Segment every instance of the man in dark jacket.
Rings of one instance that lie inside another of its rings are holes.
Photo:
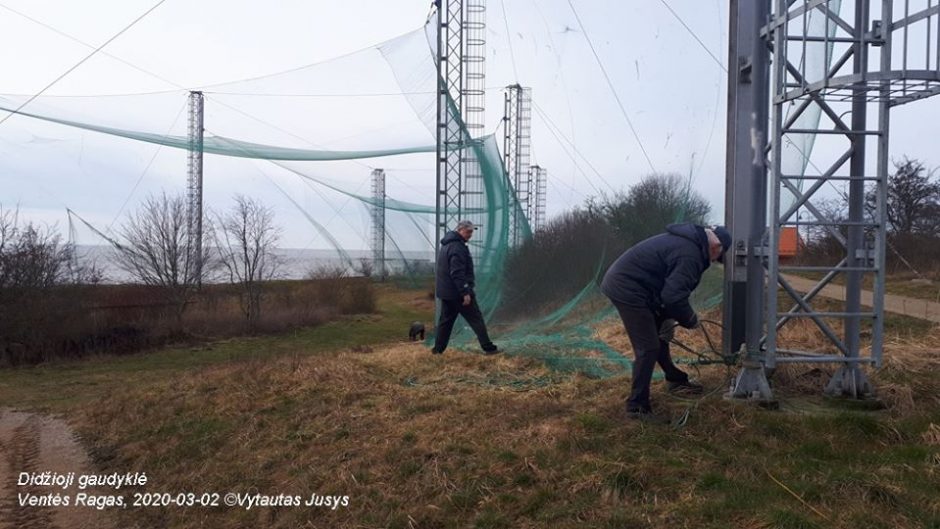
[[[722,257],[731,245],[731,234],[722,226],[707,228],[689,223],[668,225],[667,232],[642,241],[629,249],[614,262],[606,273],[601,286],[603,293],[611,300],[618,311],[634,349],[635,358],[632,376],[632,390],[626,406],[628,415],[633,418],[651,417],[652,411],[649,395],[654,366],[657,362],[664,372],[670,392],[693,394],[702,393],[702,386],[689,381],[689,377],[672,362],[669,346],[670,334],[676,324],[691,329],[699,325],[698,319],[689,302],[689,296],[698,285],[702,275],[713,261],[722,261]]]
[[[436,294],[440,301],[441,311],[436,330],[435,344],[432,350],[433,354],[442,354],[447,346],[458,315],[462,315],[476,335],[485,354],[494,354],[498,352],[498,348],[489,338],[483,316],[477,303],[474,291],[475,281],[473,262],[467,244],[477,226],[467,220],[459,221],[455,230],[447,233],[442,240],[437,261],[436,280]]]

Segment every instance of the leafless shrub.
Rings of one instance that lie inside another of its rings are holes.
[[[322,279],[333,280],[340,279],[348,277],[349,273],[346,267],[340,264],[320,264],[307,272],[307,278],[314,280],[324,280]]]
[[[371,279],[364,277],[349,277],[349,272],[347,268],[341,265],[333,264],[323,264],[308,273],[308,277],[315,283],[314,291],[318,305],[322,307],[333,308],[344,314],[367,313],[374,312],[376,307],[375,290]]]
[[[340,305],[341,310],[345,313],[350,314],[359,314],[376,312],[376,299],[374,286],[371,280],[367,278],[351,278],[344,283],[344,297]]]
[[[74,246],[64,242],[54,227],[43,227],[30,222],[22,223],[17,209],[10,210],[0,207],[0,363],[16,364],[40,361],[47,356],[49,344],[58,340],[62,333],[74,325],[74,311],[69,310],[71,306],[59,287],[74,282],[69,268],[74,256]]]
[[[359,264],[356,271],[364,277],[371,278],[375,270],[375,265],[371,259],[363,257],[359,259]]]
[[[22,224],[19,220],[18,210],[4,210],[0,207],[0,289],[7,292],[20,290],[43,289],[67,282],[69,265],[74,253],[72,245],[63,242],[60,235],[52,228],[44,228],[31,223]]]

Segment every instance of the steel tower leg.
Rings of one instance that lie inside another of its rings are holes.
[[[764,324],[764,275],[766,219],[767,173],[766,159],[769,80],[769,49],[759,33],[769,16],[770,0],[731,0],[729,66],[729,103],[726,190],[726,223],[732,234],[733,246],[725,260],[724,322],[723,351],[725,355],[744,353],[744,366],[731,389],[730,396],[738,398],[756,398],[770,400],[773,396],[764,372],[764,356],[760,345]]]

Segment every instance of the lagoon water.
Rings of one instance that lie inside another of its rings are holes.
[[[320,269],[342,267],[351,275],[360,275],[358,271],[363,259],[371,263],[372,250],[351,250],[346,252],[352,262],[352,270],[336,250],[312,249],[293,249],[285,248],[274,251],[281,263],[276,278],[281,279],[303,279]],[[109,246],[78,245],[77,250],[79,262],[85,265],[93,264],[103,273],[103,283],[115,284],[135,282],[133,277],[115,264],[114,257],[116,250]],[[431,266],[434,252],[406,251],[401,255],[386,258],[387,266],[392,273],[403,268],[403,259],[408,260],[409,264],[425,267]]]

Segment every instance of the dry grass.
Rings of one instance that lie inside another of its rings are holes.
[[[290,355],[277,360],[243,361],[112,395],[108,405],[85,409],[78,422],[104,468],[117,471],[144,470],[152,477],[148,490],[207,490],[269,493],[350,495],[350,507],[331,511],[296,508],[243,510],[225,509],[198,514],[174,508],[124,512],[128,525],[172,527],[522,527],[920,527],[939,521],[934,487],[940,486],[938,383],[927,377],[908,377],[919,369],[940,367],[940,357],[904,345],[892,346],[876,383],[908,396],[915,405],[894,403],[890,411],[861,413],[828,407],[821,399],[795,399],[781,412],[768,412],[712,397],[697,403],[686,427],[680,430],[624,421],[621,408],[630,383],[627,376],[601,380],[552,373],[533,360],[451,352],[435,358],[421,345],[399,343],[383,347],[355,348],[314,356]],[[784,393],[819,394],[826,377],[810,369],[780,372],[774,381]],[[670,399],[656,383],[653,398],[660,410],[676,418],[691,404]],[[712,387],[728,383],[723,367],[706,367],[699,376]],[[615,323],[602,325],[597,332],[619,348],[626,345]],[[681,336],[699,347],[694,333]]]
[[[387,340],[404,334],[411,320],[429,317],[433,304],[421,293],[382,290],[380,312],[278,337],[236,339],[212,344],[211,352],[179,351],[172,354],[174,370],[161,371],[140,362],[161,359],[161,354],[89,362],[98,372],[82,376],[82,365],[0,374],[0,399],[24,395],[36,386],[33,405],[52,390],[64,400],[81,391],[89,392],[77,404],[57,403],[55,409],[67,411],[102,472],[146,471],[148,492],[196,491],[350,495],[350,506],[333,511],[302,508],[130,509],[120,512],[124,527],[164,527],[535,528],[888,528],[940,527],[940,384],[935,375],[940,366],[939,331],[896,322],[885,355],[885,366],[871,376],[888,408],[880,411],[857,411],[819,397],[830,372],[810,366],[786,366],[772,377],[783,408],[775,413],[721,398],[717,393],[696,402],[671,399],[657,382],[652,397],[657,410],[674,418],[689,415],[681,429],[626,421],[621,413],[630,382],[628,375],[598,380],[550,371],[534,359],[504,355],[489,357],[450,350],[442,356],[431,356],[424,345]],[[596,335],[629,357],[631,350],[618,320],[599,324]],[[707,365],[695,373],[708,388],[724,389],[735,371]],[[812,326],[800,321],[787,331],[787,339],[810,348],[819,343]],[[698,350],[707,346],[701,333],[679,330],[678,338]],[[183,364],[209,354],[213,363]]]

